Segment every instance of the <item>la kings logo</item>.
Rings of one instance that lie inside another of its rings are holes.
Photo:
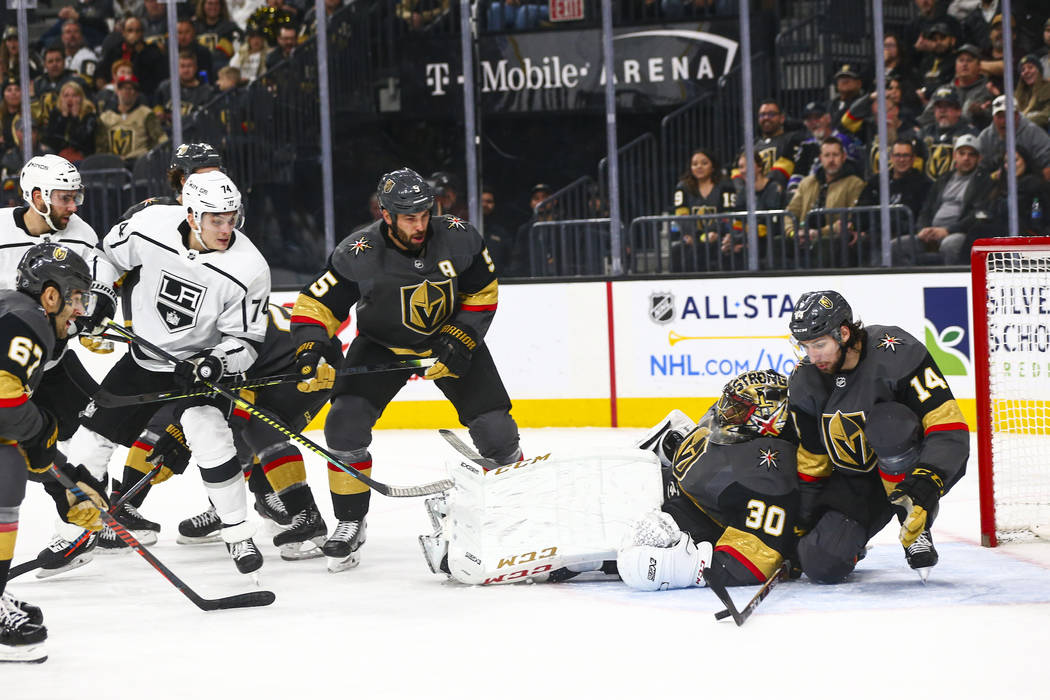
[[[157,297],[156,307],[161,318],[170,332],[181,331],[193,327],[196,323],[199,308],[206,292],[206,288],[198,284],[191,282],[165,271],[162,274]]]

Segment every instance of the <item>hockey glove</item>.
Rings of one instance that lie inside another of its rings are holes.
[[[34,481],[40,482],[44,481],[48,470],[56,457],[58,430],[56,418],[48,410],[40,409],[43,424],[38,432],[34,436],[22,441],[20,445],[25,453],[28,464],[29,478]]]
[[[943,494],[944,485],[941,476],[927,467],[917,466],[897,486],[889,496],[890,501],[904,509],[905,515],[899,535],[900,541],[904,547],[909,547],[932,523],[931,513],[935,512],[939,499]]]
[[[433,340],[432,349],[437,362],[427,370],[424,379],[433,380],[444,378],[457,378],[466,374],[469,369],[472,353],[477,348],[477,343],[468,331],[451,324],[445,324]]]
[[[176,474],[182,474],[188,466],[190,455],[190,451],[181,427],[177,424],[171,423],[165,427],[165,432],[156,442],[146,460],[155,466],[162,465],[161,471],[151,480],[151,484],[159,484]]]
[[[210,353],[200,353],[189,358],[178,362],[175,366],[174,373],[177,386],[184,391],[191,391],[194,385],[201,381],[215,382],[220,381],[225,371],[224,357]]]
[[[106,339],[96,335],[80,335],[79,340],[82,346],[95,353],[102,354],[108,354],[114,351],[114,344],[112,340]]]
[[[116,306],[116,298],[114,290],[107,285],[96,281],[91,283],[90,290],[94,295],[96,300],[94,309],[90,315],[81,317],[77,320],[77,325],[89,334],[93,336],[101,335],[105,329],[106,322],[112,319],[115,314]],[[111,347],[107,352],[112,351]]]
[[[330,389],[334,385],[336,374],[336,367],[341,359],[333,341],[308,340],[300,344],[296,350],[295,358],[296,364],[296,371],[303,380],[297,384],[297,390],[306,393]]]
[[[55,479],[45,482],[45,490],[55,502],[60,518],[64,521],[92,531],[100,531],[103,526],[99,509],[109,508],[104,497],[105,484],[93,478],[89,471],[81,465],[74,468],[70,465],[55,466],[73,480],[88,497],[88,501],[79,501],[73,493],[67,490]]]

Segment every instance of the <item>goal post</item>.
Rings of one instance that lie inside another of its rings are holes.
[[[993,547],[1002,542],[1047,535],[1050,524],[1050,236],[980,239],[971,248],[971,260],[978,459],[982,545]]]

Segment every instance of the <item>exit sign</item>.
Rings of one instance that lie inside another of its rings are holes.
[[[550,0],[549,16],[551,22],[584,20],[584,0]]]

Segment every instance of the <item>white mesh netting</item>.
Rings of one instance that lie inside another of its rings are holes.
[[[987,260],[989,394],[991,398],[993,473],[996,537],[1008,541],[1045,533],[1050,520],[1050,253],[1014,250],[988,253]]]

